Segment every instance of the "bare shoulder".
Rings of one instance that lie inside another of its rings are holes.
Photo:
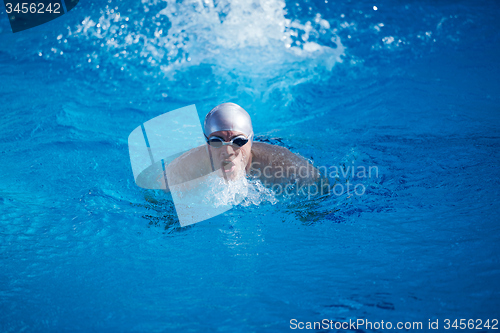
[[[287,162],[302,163],[307,163],[307,161],[301,157],[293,153],[287,148],[275,145],[259,142],[254,142],[252,148],[253,158],[262,163],[267,162],[266,164],[276,164],[274,163],[282,164]]]
[[[207,151],[204,145],[192,149],[186,152],[172,161],[166,168],[167,179],[169,184],[173,185],[191,180],[205,175],[211,172],[211,166]]]
[[[252,147],[253,160],[252,161],[252,169],[261,169],[260,178],[267,178],[264,180],[269,180],[274,183],[281,183],[296,182],[300,184],[309,184],[314,183],[320,180],[321,176],[318,170],[304,158],[292,152],[288,149],[284,147],[259,142],[255,142]]]

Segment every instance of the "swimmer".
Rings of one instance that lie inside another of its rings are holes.
[[[205,118],[204,125],[204,133],[206,141],[206,145],[195,148],[185,153],[170,163],[166,170],[168,182],[170,186],[190,181],[216,171],[227,181],[233,181],[241,177],[249,176],[261,180],[265,186],[271,186],[275,184],[305,186],[320,185],[321,187],[328,186],[328,180],[320,175],[319,171],[306,160],[283,147],[260,142],[253,142],[254,134],[250,115],[239,105],[232,103],[223,103],[212,109]]]

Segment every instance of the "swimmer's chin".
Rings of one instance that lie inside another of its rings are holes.
[[[238,179],[244,178],[244,174],[243,174],[239,172],[234,172],[234,171],[232,172],[227,172],[224,174],[224,178],[227,180],[232,181],[240,180]]]

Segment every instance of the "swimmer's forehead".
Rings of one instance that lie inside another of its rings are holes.
[[[239,131],[229,131],[223,130],[225,131],[217,131],[210,134],[209,137],[219,137],[224,139],[227,140],[234,138],[234,137],[243,136],[248,137],[245,135],[246,134]]]
[[[219,105],[210,111],[205,118],[204,126],[205,136],[213,135],[213,133],[223,131],[231,131],[238,132],[248,137],[253,133],[253,129],[250,116],[243,108],[236,104],[232,103],[224,103]]]

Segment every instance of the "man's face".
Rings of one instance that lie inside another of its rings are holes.
[[[251,154],[251,140],[241,147],[234,145],[225,145],[219,148],[215,148],[209,145],[208,146],[211,153],[215,169],[221,169],[226,179],[233,180],[243,176],[246,174],[246,168],[250,160]],[[242,135],[246,137],[242,132],[234,131],[218,131],[211,134],[209,137],[210,138],[215,136],[221,138],[225,143],[236,137]]]

